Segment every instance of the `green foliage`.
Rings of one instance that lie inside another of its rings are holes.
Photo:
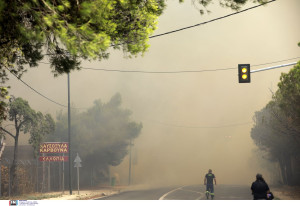
[[[80,70],[80,59],[96,59],[100,60],[109,58],[108,50],[111,45],[115,49],[122,49],[126,56],[130,57],[145,53],[149,47],[148,38],[154,32],[157,27],[158,18],[162,13],[166,5],[165,0],[64,0],[48,1],[50,0],[9,0],[11,1],[0,0],[0,84],[8,80],[7,73],[8,70],[16,75],[20,78],[26,70],[25,65],[32,67],[38,66],[38,62],[42,60],[44,56],[43,51],[50,56],[50,61],[52,70],[55,76],[75,70]],[[219,3],[225,7],[229,7],[233,9],[239,9],[247,0],[219,0]],[[197,2],[205,8],[214,1],[211,0],[191,0]],[[266,0],[248,0],[261,3]],[[4,105],[0,105],[0,111],[5,111]],[[205,13],[201,9],[200,13]],[[181,2],[184,0],[177,0]]]
[[[257,146],[262,150],[267,151],[269,159],[275,161],[279,159],[283,154],[289,156],[296,154],[300,154],[298,151],[298,146],[300,145],[295,144],[295,137],[293,131],[291,127],[291,123],[288,118],[282,112],[278,106],[275,101],[271,101],[267,106],[260,111],[256,112],[254,117],[255,125],[251,131],[251,136]],[[289,136],[289,138],[286,137]]]
[[[107,51],[110,45],[115,45],[115,48],[122,48],[124,52],[134,55],[145,52],[148,47],[148,37],[152,34],[156,27],[158,15],[161,15],[165,5],[163,0],[134,1],[106,0],[90,0],[78,1],[64,0],[50,1],[46,0],[36,1],[13,0],[9,1],[0,1],[0,54],[5,56],[0,62],[0,69],[9,68],[14,68],[16,72],[21,75],[24,70],[21,64],[29,64],[36,67],[36,63],[42,59],[42,47],[47,48],[47,53],[51,55],[51,64],[55,71],[59,74],[75,69],[79,69],[78,64],[70,63],[66,58],[76,58],[102,59],[108,57]],[[62,54],[64,58],[60,58]]]
[[[227,8],[231,8],[231,9],[236,11],[241,9],[241,7],[245,5],[248,2],[258,3],[263,4],[270,0],[218,0],[218,1],[221,6]],[[211,11],[207,9],[210,4],[217,1],[217,0],[213,1],[214,0],[192,0],[193,4],[195,5],[199,5],[201,6],[201,10],[200,8],[199,11],[201,15],[205,14],[205,12],[210,13]],[[180,0],[178,1],[182,2],[185,0]]]
[[[6,112],[7,100],[7,99],[11,98],[8,95],[8,91],[6,87],[0,87],[0,125],[2,122],[2,120],[5,120],[7,116]]]
[[[29,102],[21,98],[17,98],[15,99],[11,99],[9,106],[9,112],[8,110],[9,117],[8,119],[13,122],[16,130],[15,134],[17,134],[12,138],[16,139],[19,137],[19,133],[22,132],[27,133],[29,131],[30,135],[29,143],[33,145],[36,154],[40,143],[44,141],[46,135],[54,131],[55,127],[54,121],[50,114],[43,115],[41,112],[37,112],[30,107]],[[4,128],[2,130],[8,133]]]
[[[269,159],[279,162],[281,170],[282,179],[285,184],[295,184],[296,181],[300,185],[300,179],[295,177],[293,174],[299,173],[300,167],[293,166],[294,162],[299,166],[300,153],[299,149],[300,143],[300,68],[300,61],[287,73],[282,73],[278,85],[279,88],[273,96],[272,101],[269,102],[265,108],[260,111],[256,112],[254,118],[255,124],[251,131],[251,136],[257,146],[262,150],[267,152]]]
[[[281,109],[290,117],[300,126],[300,104],[299,106],[300,98],[300,62],[298,62],[298,64],[286,74],[282,73],[279,84],[278,85],[279,89],[277,92],[275,97],[280,104]]]
[[[21,98],[16,98],[14,101],[13,99],[9,106],[9,112],[8,110],[9,117],[9,121],[13,121],[17,130],[22,131],[25,133],[27,133],[30,129],[35,118],[36,114],[34,110],[29,106],[28,101],[25,100]]]
[[[18,142],[21,132],[26,133],[30,132],[31,137],[29,141],[33,146],[35,150],[35,154],[37,154],[37,150],[40,142],[46,137],[44,136],[54,130],[54,122],[51,116],[48,114],[44,116],[43,114],[32,109],[27,101],[21,98],[11,98],[9,103],[8,120],[13,122],[15,130],[15,133],[13,134],[2,127],[0,127],[1,131],[4,132],[13,138],[14,138],[15,144],[14,157],[13,162],[11,168],[12,192],[15,195],[20,189],[19,184],[18,186],[16,182],[17,176],[17,172],[18,168],[17,167],[16,162],[18,158]]]
[[[55,123],[51,115],[50,114],[46,114],[45,116],[40,112],[38,112],[34,121],[33,120],[32,128],[30,132],[30,136],[29,143],[33,146],[34,150],[34,156],[37,157],[39,152],[39,147],[42,142],[44,142],[46,135],[53,133],[55,129]]]
[[[79,153],[84,165],[85,169],[83,172],[82,178],[87,178],[86,182],[90,182],[90,172],[92,167],[99,177],[100,177],[104,170],[105,172],[110,164],[111,165],[115,166],[120,164],[128,152],[128,148],[131,139],[133,141],[140,134],[143,124],[134,122],[130,120],[131,111],[121,108],[121,104],[122,102],[120,94],[115,94],[108,103],[103,103],[99,100],[95,101],[93,106],[86,111],[81,113],[74,112],[70,115],[72,119],[71,124],[71,142],[73,154]],[[68,141],[67,136],[68,132],[67,121],[67,114],[59,114],[54,136],[48,140],[50,141]]]
[[[0,53],[1,57],[0,64],[0,77],[7,77],[3,70],[8,69],[13,70],[17,75],[21,76],[25,69],[23,65],[37,66],[37,63],[43,58],[42,51],[43,48],[47,50],[47,54],[51,56],[50,61],[56,75],[76,69],[79,69],[78,61],[74,61],[74,58],[95,59],[99,59],[108,58],[108,49],[112,44],[115,49],[121,49],[129,56],[135,56],[140,53],[144,53],[148,48],[148,37],[153,33],[156,28],[158,18],[162,13],[165,7],[165,0],[87,0],[58,0],[54,1],[44,0],[37,1],[15,0],[6,1],[0,0]],[[222,6],[231,8],[237,10],[248,1],[263,3],[267,0],[218,0]],[[205,8],[213,2],[212,0],[191,0],[201,5]],[[72,60],[65,60],[69,58]]]

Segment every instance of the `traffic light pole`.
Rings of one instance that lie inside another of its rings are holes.
[[[249,71],[251,72],[249,73],[253,73],[262,71],[274,69],[288,66],[295,65],[298,63],[296,62],[292,62],[294,63],[290,63],[276,66],[264,68],[256,70]]]

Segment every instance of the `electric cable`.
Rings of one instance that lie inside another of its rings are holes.
[[[166,35],[188,29],[199,26],[206,24],[222,19],[238,14],[245,12],[252,9],[260,7],[266,4],[271,3],[277,0],[270,0],[272,1],[265,2],[259,5],[254,6],[243,10],[220,17],[207,21],[203,22],[193,25],[189,26],[174,30],[160,34],[155,35],[148,37],[150,38],[154,38]]]
[[[141,71],[123,70],[113,70],[103,69],[87,68],[83,68],[81,69],[96,70],[102,71],[119,72],[124,72],[143,73],[186,73],[205,72],[220,71],[236,69],[237,68],[233,68],[217,69],[211,70],[185,71],[169,71],[171,72],[165,71],[157,72],[145,71]],[[67,106],[57,102],[46,96],[41,93],[32,87],[24,81],[18,77],[18,76],[8,69],[7,70],[26,86],[44,98],[60,106],[67,108]],[[252,65],[253,66],[258,66],[276,63],[290,60],[299,59],[300,57],[293,57],[295,58],[290,58],[288,59],[271,62],[267,63]],[[87,109],[85,108],[78,108],[70,107],[73,109]],[[49,64],[51,63],[39,62],[45,64]]]
[[[8,69],[7,69],[8,71],[26,86],[36,93],[49,101],[51,101],[53,103],[62,107],[68,108],[68,106],[62,104],[57,102],[46,96],[41,93],[32,87],[20,78],[18,76]],[[79,108],[69,107],[72,109],[87,109],[85,108]]]
[[[82,67],[81,69],[88,70],[103,71],[108,72],[112,72],[131,73],[140,73],[159,74],[168,74],[187,73],[195,73],[208,72],[212,72],[230,70],[234,70],[238,68],[236,67],[227,68],[213,69],[194,70],[190,70],[172,71],[154,71],[136,70],[129,70],[111,69],[92,68],[88,67]],[[282,62],[290,60],[299,59],[300,57],[295,57],[293,58],[282,60],[271,62],[253,65],[250,66],[253,67],[265,65]],[[44,62],[42,63],[47,64],[49,63],[44,63]]]
[[[196,126],[180,125],[166,123],[160,122],[159,123],[163,125],[172,127],[185,128],[205,129],[209,129],[213,128],[214,129],[218,128],[233,127],[239,126],[246,125],[253,123],[254,122],[247,122],[236,124],[223,125],[219,126]]]

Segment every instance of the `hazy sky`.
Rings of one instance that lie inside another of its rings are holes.
[[[143,123],[142,133],[135,142],[133,154],[137,156],[137,164],[133,166],[133,182],[137,184],[155,183],[164,184],[202,184],[205,173],[211,167],[219,184],[250,184],[257,172],[262,172],[253,155],[256,148],[251,139],[250,134],[254,112],[263,108],[271,98],[271,91],[276,91],[281,72],[288,72],[290,68],[284,68],[251,74],[251,84],[238,84],[237,65],[241,63],[250,63],[252,70],[297,61],[293,60],[256,67],[254,65],[300,57],[300,48],[296,45],[300,41],[299,14],[300,0],[279,0],[273,3],[225,19],[187,30],[156,38],[150,39],[150,50],[142,57],[127,59],[121,51],[112,51],[110,59],[100,62],[84,62],[81,66],[105,69],[159,71],[171,71],[210,70],[237,67],[231,70],[212,72],[169,74],[155,74],[125,73],[84,70],[71,73],[71,100],[74,107],[83,108],[90,107],[95,99],[101,99],[106,102],[118,91],[122,96],[124,107],[133,111],[132,120]],[[157,34],[192,25],[234,12],[229,9],[220,8],[216,2],[210,6],[211,14],[202,16],[189,0],[180,5],[177,0],[170,0],[164,13],[159,19]],[[42,64],[37,68],[30,69],[21,79],[46,96],[62,104],[67,105],[67,79],[66,75],[54,79],[47,64]],[[36,111],[49,112],[54,116],[59,109],[67,110],[41,97],[10,75],[11,94],[25,98]],[[122,183],[126,183],[128,175],[128,163],[126,158],[123,164],[113,169],[120,174]],[[244,9],[254,5],[247,4]]]

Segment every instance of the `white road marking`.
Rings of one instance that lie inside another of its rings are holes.
[[[177,188],[164,194],[164,195],[159,198],[159,200],[164,200],[165,197],[173,192],[174,192],[181,189],[182,188],[186,186],[182,186],[182,187]]]
[[[200,196],[195,200],[199,200],[203,198],[201,197],[204,197],[204,193],[202,192],[191,190],[181,189],[188,186],[183,186],[178,188],[177,188],[166,193],[158,199],[160,200],[164,200],[165,197],[174,192],[178,190],[184,190],[197,193],[200,193]]]

